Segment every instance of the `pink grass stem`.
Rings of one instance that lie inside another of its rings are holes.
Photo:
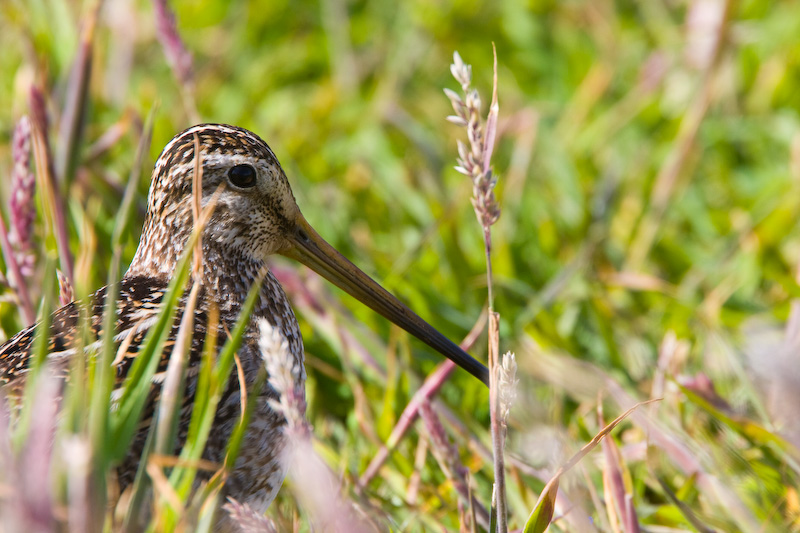
[[[0,242],[7,267],[15,284],[16,292],[23,318],[28,325],[32,324],[36,321],[36,316],[31,301],[28,289],[22,274],[9,240],[7,228],[4,220],[0,216]]]

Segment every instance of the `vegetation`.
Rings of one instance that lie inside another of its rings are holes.
[[[449,71],[455,49],[469,64],[487,116],[493,83],[492,43],[496,46],[499,113],[492,159],[500,217],[492,229],[493,307],[499,314],[500,351],[516,353],[516,397],[509,416],[505,463],[509,529],[523,528],[551,476],[612,420],[642,400],[661,399],[636,410],[561,479],[550,531],[800,531],[800,438],[798,352],[800,341],[800,89],[800,4],[791,1],[549,2],[544,0],[363,2],[147,1],[86,2],[9,0],[0,5],[0,162],[4,252],[0,328],[5,339],[62,304],[118,279],[137,247],[152,163],[173,134],[198,121],[233,123],[259,133],[279,156],[304,215],[323,237],[454,341],[470,336],[471,354],[486,361],[487,282],[483,232],[470,203],[474,183],[454,169],[465,130],[444,120],[453,110],[442,88],[461,90]],[[297,432],[317,468],[292,474],[267,514],[278,530],[323,530],[332,518],[380,530],[415,531],[486,527],[490,514],[494,473],[488,390],[461,370],[445,376],[442,358],[300,266],[275,259],[274,270],[286,287],[301,321],[306,347],[308,423]],[[103,473],[119,451],[108,444],[136,422],[136,383],[116,414],[108,415],[107,378],[91,360],[75,374],[57,430],[53,388],[45,377],[29,386],[20,423],[0,425],[0,510],[47,529],[66,519],[74,528],[103,514]],[[199,451],[195,445],[179,465],[155,455],[148,472],[160,498],[152,529],[183,527],[184,508],[199,508],[189,489]],[[208,405],[231,361],[208,362]],[[323,475],[330,508],[313,501],[306,476]],[[253,531],[267,524],[234,502],[228,509]],[[410,402],[422,416],[412,422],[402,416]]]

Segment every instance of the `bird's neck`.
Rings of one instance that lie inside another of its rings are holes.
[[[258,279],[262,279],[260,295],[250,316],[254,323],[260,318],[267,318],[269,323],[278,328],[289,341],[292,353],[303,355],[302,344],[296,319],[284,291],[272,273],[268,272],[266,263],[255,259],[240,248],[220,246],[215,239],[203,239],[203,274],[200,280],[203,297],[209,299],[219,310],[221,318],[231,329],[238,319],[243,305],[251,289]],[[125,278],[140,277],[158,278],[167,282],[173,277],[189,237],[189,231],[180,232],[178,228],[166,228],[174,233],[166,237],[165,225],[150,227],[146,223],[139,246]]]
[[[186,219],[185,209],[175,206],[170,212],[158,217],[152,215],[151,210],[156,210],[160,207],[156,205],[148,210],[138,247],[125,277],[143,276],[148,277],[160,277],[171,278],[174,274],[177,266],[191,233],[191,227],[181,222]]]
[[[222,314],[237,313],[257,279],[265,275],[268,266],[262,261],[258,261],[240,250],[223,248],[203,240],[203,271],[199,280],[205,295],[215,300]],[[164,279],[168,282],[176,273],[188,235],[174,235],[169,239],[154,238],[152,232],[145,232],[125,277],[144,277]],[[191,269],[191,263],[186,266]]]
[[[205,293],[215,301],[223,315],[230,313],[237,315],[250,291],[258,279],[267,275],[267,267],[264,262],[255,260],[240,251],[223,249],[211,246],[203,246],[203,275],[201,281]],[[253,313],[259,314],[259,301]],[[281,290],[281,298],[286,299]]]

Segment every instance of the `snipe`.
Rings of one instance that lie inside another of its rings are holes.
[[[216,203],[202,236],[203,264],[202,287],[193,325],[194,332],[185,378],[184,400],[190,405],[195,389],[201,351],[208,327],[215,327],[221,343],[233,328],[249,290],[273,253],[296,259],[449,358],[486,383],[489,375],[485,367],[448,340],[326,243],[300,213],[285,174],[269,146],[255,134],[237,127],[215,124],[202,124],[188,129],[174,137],[163,150],[153,172],[144,227],[136,254],[120,285],[115,340],[124,347],[114,360],[117,387],[121,387],[147,331],[157,317],[165,291],[193,228],[192,183],[195,161],[195,136],[199,139],[203,203],[215,196]],[[226,494],[263,512],[275,496],[286,474],[280,457],[284,442],[281,429],[286,421],[269,407],[267,399],[277,393],[268,386],[258,400],[239,455],[225,486]],[[252,385],[264,363],[260,339],[277,331],[287,341],[299,385],[305,381],[303,344],[295,316],[281,286],[272,274],[267,273],[238,353],[247,385]],[[35,325],[17,334],[0,349],[0,380],[7,394],[19,397],[30,361]],[[234,375],[218,408],[204,458],[221,464],[232,429],[240,417],[239,382]],[[73,346],[80,306],[74,302],[58,310],[52,317],[49,360],[65,369],[76,350]],[[124,461],[118,467],[119,483],[123,491],[133,480],[149,427],[144,423]],[[143,420],[151,420],[172,349],[172,342],[165,343]],[[101,319],[105,288],[92,295],[91,322],[95,336],[102,335]],[[191,411],[184,408],[179,425],[179,446],[183,445]],[[212,304],[219,308],[219,321],[210,325],[207,312]],[[186,299],[184,295],[172,333],[173,341]]]

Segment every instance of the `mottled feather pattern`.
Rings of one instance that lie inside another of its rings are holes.
[[[117,306],[117,316],[115,324],[115,335],[119,337],[133,336],[128,349],[131,350],[115,363],[118,386],[124,380],[132,360],[147,329],[137,331],[137,326],[157,315],[164,292],[164,280],[140,277],[122,279]],[[95,353],[98,347],[97,340],[102,333],[102,315],[105,302],[106,288],[102,288],[89,297],[89,305],[73,302],[57,310],[51,317],[51,329],[48,341],[48,357],[51,362],[66,356],[72,356],[80,343],[77,336],[80,332],[79,325],[81,307],[89,307],[84,314],[89,320],[88,328],[92,337],[84,350],[90,353]],[[10,339],[0,350],[0,384],[14,384],[4,388],[7,393],[23,386],[34,348],[34,340],[38,326],[34,325],[22,331]]]
[[[146,336],[161,309],[162,299],[193,228],[191,208],[192,176],[195,163],[195,136],[200,142],[203,169],[202,202],[206,206],[214,196],[215,205],[202,237],[203,261],[200,296],[194,313],[193,334],[185,376],[184,402],[178,426],[177,454],[185,441],[207,328],[216,328],[218,348],[222,346],[238,320],[241,307],[255,281],[264,276],[260,294],[237,353],[248,388],[264,370],[260,321],[265,321],[285,339],[296,366],[303,367],[303,347],[298,325],[282,287],[267,269],[265,259],[285,245],[281,238],[297,209],[286,177],[273,153],[262,139],[244,129],[224,125],[202,124],[180,133],[166,146],[155,165],[143,231],[136,254],[120,284],[114,340],[117,351],[113,364],[116,374],[114,397],[118,397],[120,389]],[[224,493],[263,512],[274,497],[285,476],[283,418],[270,407],[269,399],[278,396],[267,384],[258,398],[236,463],[225,484]],[[70,359],[78,355],[81,309],[88,318],[91,338],[80,356],[95,357],[103,338],[102,319],[106,291],[103,287],[82,303],[73,302],[53,313],[48,338],[48,360],[67,379]],[[176,318],[160,358],[138,434],[117,472],[122,491],[132,482],[154,413],[189,291],[189,286],[179,301]],[[0,348],[0,383],[10,398],[19,400],[33,353],[36,325],[19,332]],[[235,371],[219,404],[214,423],[203,457],[221,465],[231,432],[240,418],[240,386]],[[251,190],[238,189],[227,180],[230,167],[243,164],[251,165],[258,172],[259,184]],[[212,305],[219,311],[218,324],[207,324]],[[296,373],[301,387],[305,378],[305,371]]]

